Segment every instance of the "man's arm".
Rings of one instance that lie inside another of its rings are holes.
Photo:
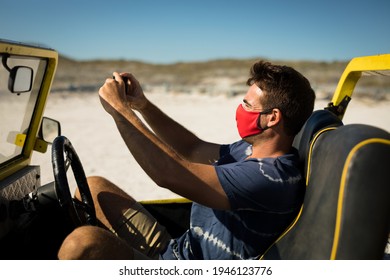
[[[106,111],[113,117],[121,135],[130,151],[143,169],[157,184],[191,200],[213,208],[224,209],[229,209],[230,205],[227,197],[220,183],[214,167],[209,164],[203,164],[191,162],[183,158],[168,145],[160,139],[146,127],[133,111],[126,104],[126,97],[122,95],[121,87],[125,86],[110,79],[109,78],[99,92],[102,104]]]
[[[201,163],[210,164],[216,161],[219,157],[220,145],[204,141],[175,121],[168,116],[152,103],[148,101],[146,106],[140,112],[145,120],[160,139],[169,145],[178,153],[188,160],[191,161]]]
[[[189,161],[208,164],[212,163],[219,158],[220,145],[204,141],[184,127],[168,116],[144,96],[142,89],[139,83],[132,74],[124,73],[123,76],[128,78],[128,85],[129,89],[127,95],[131,107],[140,112],[142,116],[158,137],[171,147],[178,153]]]

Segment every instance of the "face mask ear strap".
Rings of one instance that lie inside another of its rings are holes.
[[[263,127],[265,128],[261,127],[260,123],[260,119],[262,114],[268,114],[272,113],[273,109],[267,109],[269,110],[265,110],[261,112],[259,112],[259,115],[257,121],[257,128],[261,130],[262,131],[264,131],[268,129],[269,127],[267,126]]]
[[[264,131],[268,129],[269,127],[268,126],[262,127],[260,125],[260,115],[259,115],[257,127],[259,129],[262,131]]]

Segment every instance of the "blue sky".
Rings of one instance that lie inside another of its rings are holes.
[[[150,0],[124,0],[120,1],[104,0],[87,1],[79,0],[20,0],[16,1],[0,0],[0,38],[19,41],[44,44],[71,58],[84,60],[93,59],[133,59],[156,63],[172,63],[182,61],[200,61],[223,58],[244,58],[263,57],[271,59],[309,59],[329,61],[336,60],[348,60],[356,56],[390,53],[390,0],[353,1],[333,0],[320,1],[296,0],[236,0],[213,1],[209,0],[183,1],[175,0],[156,1]]]

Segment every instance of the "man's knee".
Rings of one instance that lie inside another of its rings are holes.
[[[134,257],[132,248],[112,233],[102,228],[90,226],[83,226],[75,229],[71,234],[67,236],[60,248],[58,255],[58,259],[95,259],[93,260],[102,259],[131,259]]]
[[[91,177],[87,177],[87,181],[92,197],[95,198],[99,193],[109,191],[114,189],[114,185],[110,181],[103,177],[99,176],[89,176]],[[78,188],[76,188],[75,194],[75,198],[81,200],[80,193]]]
[[[92,237],[97,235],[95,227],[89,226],[81,227],[76,228],[73,232],[66,237],[61,246],[58,255],[59,259],[83,259],[88,253],[91,249],[97,246],[95,238]]]
[[[92,197],[94,197],[94,194],[100,192],[99,187],[108,182],[104,177],[96,176],[90,176],[92,177],[87,177],[87,181]],[[74,197],[80,200],[81,200],[80,192],[78,188],[76,188],[74,195]]]
[[[100,176],[91,176],[87,178],[87,181],[92,193],[98,194],[101,193],[112,193],[117,194],[123,196],[129,196],[123,190],[112,182],[105,178]]]
[[[95,186],[106,185],[111,183],[110,181],[103,177],[99,176],[90,176],[86,178],[89,185]]]

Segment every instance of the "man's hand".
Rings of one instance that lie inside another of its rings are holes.
[[[113,73],[113,78],[107,78],[103,86],[99,90],[99,94],[103,107],[109,114],[113,116],[119,112],[120,113],[124,111],[129,109],[129,103],[125,91],[125,85],[123,80],[120,75],[116,72]]]
[[[144,94],[143,90],[138,80],[132,74],[128,73],[121,73],[121,77],[123,77],[127,78],[127,90],[126,95],[128,103],[131,107],[131,108],[135,110],[140,111],[145,107],[148,101]]]

